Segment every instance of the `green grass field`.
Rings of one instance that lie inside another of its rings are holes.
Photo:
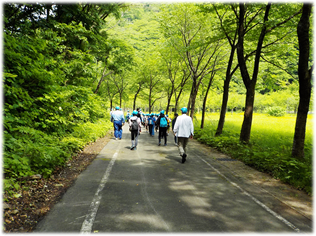
[[[198,140],[211,146],[261,171],[269,173],[275,177],[300,189],[304,189],[306,192],[311,193],[312,182],[313,136],[313,116],[309,115],[306,128],[305,153],[305,160],[298,160],[291,157],[291,152],[293,143],[294,131],[296,119],[296,115],[287,115],[283,117],[272,117],[265,114],[254,114],[250,141],[249,145],[244,145],[239,142],[239,136],[243,119],[243,113],[227,113],[222,136],[214,137],[218,125],[219,113],[206,113],[204,129],[200,129],[201,114],[197,114],[194,121],[195,125],[195,136]]]
[[[294,133],[296,119],[296,115],[287,115],[283,117],[272,117],[265,114],[254,114],[253,119],[251,135],[251,139],[250,142],[254,142],[266,146],[271,147],[284,149],[291,150],[292,148]],[[234,134],[239,136],[243,119],[243,113],[227,113],[225,118],[224,133],[227,131]],[[305,143],[311,146],[313,139],[313,116],[309,114],[306,129],[306,138]],[[206,121],[205,125],[208,126],[215,131],[217,127],[219,118],[219,113],[208,113],[206,116]],[[201,126],[200,125],[201,114],[197,114],[197,119],[195,125],[197,127]]]

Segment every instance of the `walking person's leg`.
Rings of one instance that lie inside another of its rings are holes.
[[[137,148],[138,142],[139,133],[137,130],[135,133],[135,150]]]
[[[162,128],[160,126],[158,136],[159,144],[158,144],[160,147],[161,143],[162,129]]]
[[[182,158],[182,162],[183,164],[186,160],[187,155],[186,152],[186,147],[188,140],[188,138],[180,137],[178,137],[178,147],[180,155]]]
[[[135,140],[134,133],[135,132],[131,131],[131,141],[132,145],[131,146],[131,150],[133,150],[135,145],[135,141],[134,138]]]
[[[122,123],[120,120],[118,123],[119,130],[118,128],[118,138],[121,139],[122,139],[122,130],[123,132],[122,127]]]
[[[183,143],[184,138],[182,137],[178,137],[178,148],[180,156],[182,156],[184,154]]]
[[[189,138],[184,138],[183,145],[184,152],[186,155],[187,157],[187,147],[189,140]]]
[[[167,143],[167,128],[164,128],[163,130],[164,142],[165,140],[164,144],[166,147]]]
[[[118,136],[118,131],[119,127],[118,126],[118,122],[116,121],[114,121],[114,135],[117,140]]]

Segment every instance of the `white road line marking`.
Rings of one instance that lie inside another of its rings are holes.
[[[98,194],[100,194],[100,193],[103,189],[109,177],[110,173],[118,155],[118,152],[121,145],[119,145],[119,146],[112,158],[109,164],[103,177],[100,182],[99,186],[92,201],[90,205],[89,213],[86,216],[85,220],[82,225],[80,232],[81,234],[86,233],[91,233],[93,224],[99,207],[102,196]]]
[[[236,187],[243,193],[249,197],[256,203],[278,219],[291,228],[295,231],[300,233],[300,229],[299,229],[294,225],[272,210],[260,201],[247,192],[242,188],[240,186],[233,182],[218,170],[209,163],[199,156],[197,155],[200,159],[214,170],[221,176],[224,178],[234,186]]]

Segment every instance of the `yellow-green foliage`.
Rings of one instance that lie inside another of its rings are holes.
[[[234,158],[242,160],[243,162],[260,170],[271,174],[275,177],[296,187],[304,190],[311,194],[312,182],[312,162],[313,118],[312,114],[308,116],[306,128],[305,151],[305,156],[304,160],[297,160],[291,156],[296,118],[296,115],[287,115],[283,117],[272,117],[265,114],[254,114],[251,135],[250,143],[246,145],[239,142],[239,136],[243,119],[243,113],[232,114],[227,112],[226,116],[225,123],[222,135],[218,137],[214,137],[218,123],[219,113],[207,113],[206,120],[204,129],[200,129],[200,114],[196,114],[195,125],[196,129],[195,136],[198,140],[232,156]]]

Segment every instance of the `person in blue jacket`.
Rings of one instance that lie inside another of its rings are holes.
[[[116,141],[117,139],[121,140],[122,138],[122,126],[124,126],[125,122],[124,115],[122,111],[119,110],[121,109],[117,106],[115,111],[112,112],[111,117],[111,122],[113,122],[114,126],[114,134]]]
[[[156,119],[154,117],[154,113],[152,113],[148,119],[149,133],[151,136],[154,136],[154,131],[155,123]]]

